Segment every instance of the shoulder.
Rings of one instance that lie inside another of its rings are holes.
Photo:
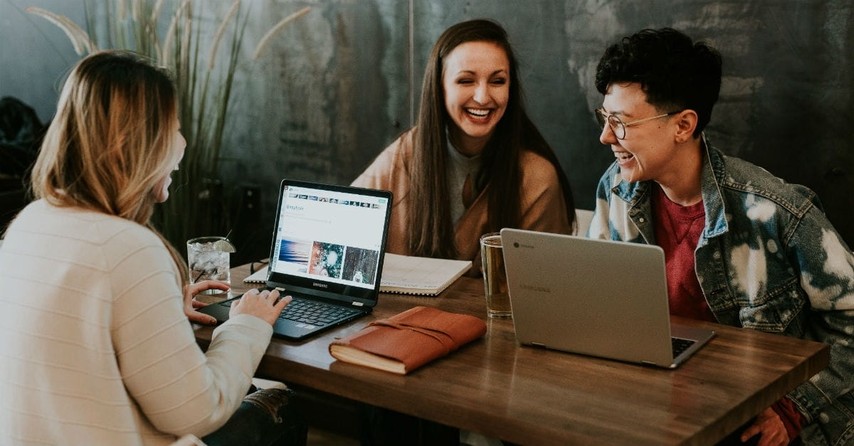
[[[135,222],[119,217],[91,211],[82,211],[76,216],[83,225],[77,232],[81,238],[92,245],[100,248],[101,253],[106,259],[119,260],[127,255],[150,250],[158,252],[167,252],[161,238],[148,228]]]
[[[405,156],[407,157],[411,155],[413,148],[413,144],[415,129],[415,127],[404,132],[382,151],[378,157],[378,159],[383,158],[389,158],[396,159]]]
[[[820,209],[821,205],[817,195],[809,188],[803,185],[788,182],[774,175],[763,168],[740,158],[725,155],[714,149],[710,149],[715,174],[721,187],[732,193],[761,197],[792,213],[803,214],[810,208],[814,206]]]
[[[552,162],[543,156],[531,150],[521,150],[519,157],[519,161],[520,167],[524,181],[537,180],[537,181],[558,182],[558,175],[556,167]]]
[[[172,258],[162,240],[148,228],[137,223],[120,217],[95,211],[70,208],[54,208],[52,213],[56,220],[52,232],[74,242],[79,256],[98,260],[104,270],[111,270],[131,257],[137,257],[141,266],[148,262],[162,262]]]
[[[395,164],[399,164],[408,163],[408,161],[412,156],[414,148],[414,142],[415,128],[411,128],[403,133],[385,149],[380,156],[384,156],[394,161]]]
[[[102,294],[129,286],[137,279],[159,273],[171,278],[172,283],[176,285],[177,269],[166,246],[156,234],[144,226],[122,218],[95,211],[69,207],[59,207],[51,205],[45,201],[39,200],[29,205],[21,214],[7,235],[7,242],[26,257],[64,266],[65,271],[75,271],[63,277],[56,276],[56,280],[62,282],[72,276],[76,278],[87,277],[87,289],[96,287],[95,283],[113,283],[117,287],[98,289]]]
[[[765,169],[746,160],[733,156],[726,155],[713,147],[709,152],[715,171],[719,173],[720,179],[728,182],[734,185],[746,184],[753,180],[754,182],[765,183],[770,181],[774,183],[782,183],[783,181],[770,173]]]
[[[520,151],[519,161],[522,179],[520,194],[520,207],[521,215],[520,228],[542,231],[569,234],[572,230],[569,219],[569,213],[574,210],[567,208],[566,198],[556,166],[548,159],[541,155],[529,150]]]
[[[143,245],[163,245],[158,236],[146,227],[132,221],[116,216],[92,210],[70,207],[60,207],[52,205],[42,199],[30,203],[20,214],[15,224],[24,227],[23,230],[31,233],[42,234],[54,239],[61,239],[92,246],[101,246],[113,243],[123,243],[136,246]]]
[[[523,196],[529,197],[538,197],[544,195],[552,196],[555,200],[564,193],[563,188],[557,166],[544,156],[530,150],[522,150],[519,156],[519,168],[521,172],[521,188]]]
[[[551,162],[547,158],[540,154],[532,150],[528,149],[524,149],[520,151],[519,160],[523,165],[534,167],[549,167],[554,170]]]
[[[395,181],[393,177],[404,171],[412,152],[413,128],[402,134],[381,152],[377,156],[371,163],[352,183],[353,186],[379,188],[386,188]]]

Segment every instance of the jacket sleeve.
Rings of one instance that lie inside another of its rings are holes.
[[[800,287],[807,295],[813,316],[809,318],[810,325],[806,327],[805,337],[830,345],[830,362],[828,367],[794,390],[789,396],[812,421],[816,420],[825,404],[854,389],[854,344],[852,340],[852,328],[854,324],[854,255],[820,210],[814,206],[795,228],[790,242],[786,248],[790,260],[800,271]]]

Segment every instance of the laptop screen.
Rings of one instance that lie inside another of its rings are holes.
[[[378,292],[390,210],[391,193],[384,191],[284,180],[281,185],[270,262],[270,281],[289,289],[302,288],[317,291],[321,296],[341,295],[372,300]]]

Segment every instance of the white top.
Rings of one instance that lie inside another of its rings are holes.
[[[236,316],[215,330],[208,353],[201,352],[182,307],[182,294],[176,268],[160,239],[145,227],[121,218],[73,208],[56,208],[41,200],[27,206],[9,228],[0,251],[0,431],[0,444],[53,444],[168,445],[184,434],[205,435],[223,425],[239,405],[272,335],[272,327],[260,318],[244,315]]]

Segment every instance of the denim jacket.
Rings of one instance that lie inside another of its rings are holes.
[[[787,395],[805,417],[802,438],[805,444],[854,444],[854,278],[854,255],[827,219],[815,194],[804,186],[788,184],[761,168],[739,159],[726,156],[708,145],[704,138],[705,152],[701,182],[705,215],[705,226],[695,252],[695,271],[709,307],[721,324],[753,329],[823,342],[832,346],[829,366]],[[593,219],[588,233],[588,237],[655,244],[652,204],[653,191],[651,182],[630,183],[621,179],[619,165],[615,162],[600,179]]]

